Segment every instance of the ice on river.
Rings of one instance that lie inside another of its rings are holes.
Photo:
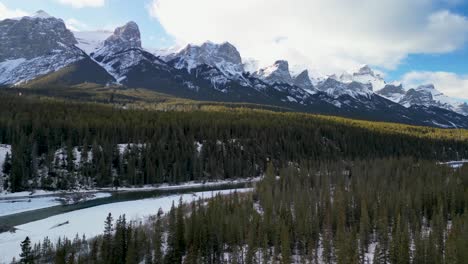
[[[60,205],[64,203],[74,203],[74,201],[64,199],[71,194],[52,194],[54,195],[40,197],[42,196],[10,196],[6,195],[2,197],[0,195],[0,216],[5,216],[19,213],[34,210],[46,208]],[[109,193],[84,193],[82,198],[75,202],[82,202],[97,199],[109,197],[112,195]]]
[[[229,194],[235,191],[240,192],[248,192],[252,190],[251,188],[201,192],[179,195],[173,195],[165,197],[147,199],[107,204],[66,213],[54,216],[15,227],[18,229],[15,233],[0,233],[0,263],[9,263],[13,257],[17,258],[20,253],[20,243],[24,240],[26,236],[29,236],[33,243],[41,242],[47,235],[54,243],[60,237],[66,236],[72,240],[76,234],[84,235],[89,238],[101,234],[104,228],[104,221],[109,212],[115,219],[120,215],[126,214],[127,218],[132,220],[143,219],[151,215],[155,215],[160,207],[165,213],[169,210],[173,202],[177,204],[180,197],[182,197],[183,202],[189,202],[203,198],[210,198],[218,194]]]

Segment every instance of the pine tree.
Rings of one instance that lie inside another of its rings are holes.
[[[186,251],[185,244],[185,231],[184,214],[184,210],[182,196],[179,200],[179,203],[176,212],[176,226],[177,224],[176,231],[176,237],[177,245],[176,250],[178,253],[178,259],[185,255],[185,249]]]
[[[34,262],[34,257],[32,253],[31,242],[30,238],[28,237],[26,237],[24,241],[23,240],[21,244],[20,263],[25,264],[33,264]]]
[[[101,251],[102,253],[102,258],[104,263],[112,263],[112,242],[113,222],[113,218],[111,214],[112,213],[109,213],[105,221],[105,225],[103,238]]]
[[[154,259],[153,263],[156,264],[162,264],[164,258],[162,248],[163,243],[162,238],[163,233],[162,218],[163,212],[160,208],[157,214],[157,218],[154,226],[153,243]]]
[[[122,264],[126,263],[127,252],[128,248],[128,232],[127,223],[125,215],[121,216],[119,216],[119,218],[116,223],[114,239],[113,252],[113,263],[119,264],[120,263]]]
[[[175,204],[173,203],[171,208],[169,212],[168,222],[168,226],[167,245],[165,259],[165,263],[169,264],[170,263],[180,263],[180,258],[181,256],[177,250],[178,250],[177,230],[177,220]]]

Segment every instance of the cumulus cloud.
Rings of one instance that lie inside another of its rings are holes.
[[[465,43],[468,37],[468,19],[447,10],[434,8],[446,0],[383,0],[379,1],[371,0],[350,1],[346,0],[287,0],[152,0],[149,9],[150,14],[159,20],[168,33],[174,36],[178,42],[184,43],[188,42],[199,43],[209,40],[216,42],[229,41],[236,45],[244,56],[259,59],[261,67],[270,64],[277,59],[287,59],[294,65],[307,65],[310,70],[326,73],[352,69],[362,64],[368,64],[385,69],[393,69],[410,53],[441,53],[450,52],[457,49]]]
[[[454,73],[448,72],[441,72],[419,71],[414,71],[406,74],[403,78],[402,83],[408,88],[413,88],[423,84],[434,84],[437,89],[447,95],[460,98],[468,98],[468,75],[458,75]]]
[[[105,0],[57,0],[59,3],[72,6],[74,8],[95,7],[101,7],[105,5]]]
[[[0,20],[2,20],[8,18],[13,18],[20,17],[28,15],[28,13],[20,9],[10,9],[1,2],[0,3]]]

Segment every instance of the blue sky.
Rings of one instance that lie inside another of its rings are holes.
[[[387,75],[389,79],[400,80],[405,73],[412,71],[446,71],[455,73],[459,75],[468,75],[468,43],[465,43],[462,47],[452,52],[440,54],[409,54],[401,63],[398,68],[392,71],[387,71]],[[452,5],[447,5],[439,4],[443,7],[449,8],[452,12],[468,17],[468,1],[462,0],[458,1],[454,0]]]
[[[200,43],[207,40],[218,42],[228,41],[237,46],[244,58],[256,59],[262,67],[272,63],[277,59],[288,59],[293,68],[308,68],[314,74],[328,74],[353,69],[363,64],[368,64],[383,73],[387,81],[398,80],[409,86],[432,82],[443,92],[455,97],[468,98],[468,2],[463,0],[420,0],[416,1],[400,0],[319,0],[315,1],[299,0],[101,0],[0,0],[5,10],[0,9],[0,13],[20,11],[30,13],[42,9],[54,16],[59,17],[80,30],[112,29],[129,21],[137,22],[142,33],[143,45],[148,48],[167,48],[176,44],[182,45],[188,42]]]

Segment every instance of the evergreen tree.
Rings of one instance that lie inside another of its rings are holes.
[[[29,237],[26,237],[24,241],[23,240],[21,244],[20,263],[25,264],[33,264],[34,262],[34,257],[32,251],[31,245],[31,241]]]
[[[112,263],[112,244],[113,224],[113,218],[110,212],[107,217],[106,216],[104,231],[103,239],[101,249],[101,256],[104,263]]]
[[[162,209],[159,209],[157,214],[157,218],[154,226],[153,245],[154,259],[153,264],[162,264],[163,262],[163,253],[162,248],[163,242],[162,238],[163,234],[162,217],[163,213]]]

